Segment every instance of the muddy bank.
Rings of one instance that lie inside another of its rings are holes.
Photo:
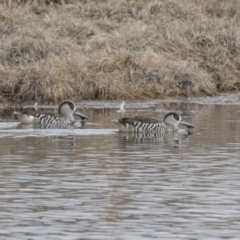
[[[93,110],[97,110],[103,111],[111,109],[115,109],[115,112],[119,114],[119,116],[128,115],[138,115],[139,113],[132,111],[134,109],[140,112],[145,109],[156,108],[160,108],[162,112],[177,111],[181,111],[187,107],[193,105],[203,106],[210,105],[216,106],[217,105],[240,105],[239,94],[237,93],[223,93],[216,96],[208,97],[210,96],[200,97],[190,97],[186,98],[182,96],[163,99],[145,100],[130,100],[125,102],[125,112],[119,112],[122,101],[110,101],[106,100],[104,101],[100,101],[84,100],[79,102],[75,102],[76,107],[84,111]],[[10,102],[0,103],[0,117],[6,115],[13,114],[13,111],[35,110],[34,106],[35,102],[29,101],[28,102],[14,103]],[[46,111],[54,109],[57,111],[59,103],[52,104],[46,103],[38,103],[37,108],[42,111]]]
[[[8,101],[17,102],[28,101],[49,102],[56,103],[67,98],[75,101],[88,100],[142,100],[181,96],[212,96],[222,92],[228,92],[240,90],[240,61],[239,56],[240,50],[238,24],[240,17],[238,9],[240,5],[238,1],[170,1],[119,1],[81,1],[74,4],[67,4],[52,6],[36,3],[21,5],[16,4],[10,9],[0,3],[0,102]],[[189,91],[177,87],[178,83],[185,80],[193,82],[194,87]]]

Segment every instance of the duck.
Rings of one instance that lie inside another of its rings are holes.
[[[179,134],[182,130],[178,128],[179,124],[186,126],[189,129],[194,127],[195,126],[185,121],[182,121],[182,118],[178,113],[174,112],[170,112],[165,115],[163,121],[159,121],[158,119],[146,117],[138,116],[131,118],[121,118],[113,121],[117,126],[119,130],[120,131],[124,132],[151,133],[162,134],[170,132],[179,131]]]
[[[186,80],[184,81],[182,81],[177,84],[177,87],[185,91],[185,93],[187,93],[191,91],[194,87],[194,83],[192,81]]]
[[[51,126],[62,127],[70,125],[75,125],[75,124],[80,121],[75,120],[74,115],[78,116],[82,120],[89,119],[88,117],[81,113],[77,110],[75,105],[72,101],[68,100],[64,100],[59,104],[58,111],[58,115],[55,115],[47,113],[40,113],[32,111],[26,111],[20,112],[14,111],[14,114],[22,124],[38,124],[46,126]]]

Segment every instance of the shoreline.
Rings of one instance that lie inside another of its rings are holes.
[[[240,34],[238,30],[240,15],[234,2],[221,1],[218,5],[213,1],[201,1],[201,4],[184,0],[180,2],[164,0],[160,2],[143,0],[135,2],[130,2],[113,0],[101,2],[84,2],[80,1],[75,4],[67,4],[50,6],[43,4],[34,3],[25,5],[13,4],[11,11],[4,5],[0,3],[0,103],[9,102],[20,103],[28,101],[46,102],[52,104],[68,99],[78,102],[84,100],[114,101],[123,99],[127,101],[138,100],[162,99],[179,96],[197,97],[216,96],[220,93],[226,92],[230,93],[240,91]],[[189,93],[177,87],[180,81],[190,81],[195,85]]]
[[[126,101],[126,108],[133,109],[142,109],[149,108],[163,104],[173,103],[184,104],[189,105],[187,104],[210,105],[240,105],[239,93],[222,93],[217,96],[207,97],[191,97],[188,99],[180,97],[172,98],[161,99],[143,100],[145,101],[140,100],[136,100]],[[117,100],[111,101],[106,100],[102,101],[98,100],[84,100],[79,102],[74,102],[78,108],[87,109],[119,109],[122,102]],[[12,102],[0,103],[0,109],[12,108],[19,107],[30,108],[34,106],[34,102],[28,101],[20,104],[22,105],[17,105]],[[58,108],[58,103],[51,104],[45,103],[38,103],[38,108],[46,108],[53,109]]]

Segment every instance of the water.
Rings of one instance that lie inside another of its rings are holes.
[[[126,134],[118,133],[111,120],[122,115],[116,112],[115,103],[99,103],[93,108],[94,103],[85,103],[82,112],[90,117],[91,122],[86,129],[28,129],[21,127],[7,110],[2,111],[0,126],[0,227],[0,239],[64,239],[68,240],[87,239],[137,239],[239,239],[240,231],[240,106],[236,104],[197,104],[169,102],[150,102],[146,103],[129,103],[125,116],[143,115],[163,117],[169,111],[178,111],[185,120],[196,125],[192,135],[178,139],[168,138],[135,138]]]

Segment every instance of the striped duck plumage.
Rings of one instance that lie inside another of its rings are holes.
[[[68,100],[65,100],[59,104],[58,111],[58,115],[48,114],[50,113],[37,113],[33,111],[27,112],[25,111],[20,113],[15,111],[14,112],[20,122],[24,124],[39,124],[43,126],[47,126],[62,127],[70,125],[74,125],[76,122],[80,122],[75,120],[74,115],[80,117],[82,121],[83,120],[88,119],[88,117],[78,111],[77,110],[75,105],[72,101]]]
[[[160,133],[164,133],[171,132],[179,130],[177,125],[181,124],[184,125],[189,128],[195,127],[191,124],[182,120],[181,116],[177,113],[173,112],[169,112],[171,113],[166,114],[163,120],[163,123],[158,120],[153,118],[141,117],[125,118],[121,118],[117,120],[114,120],[114,122],[118,127],[120,131],[131,132],[141,132]]]

